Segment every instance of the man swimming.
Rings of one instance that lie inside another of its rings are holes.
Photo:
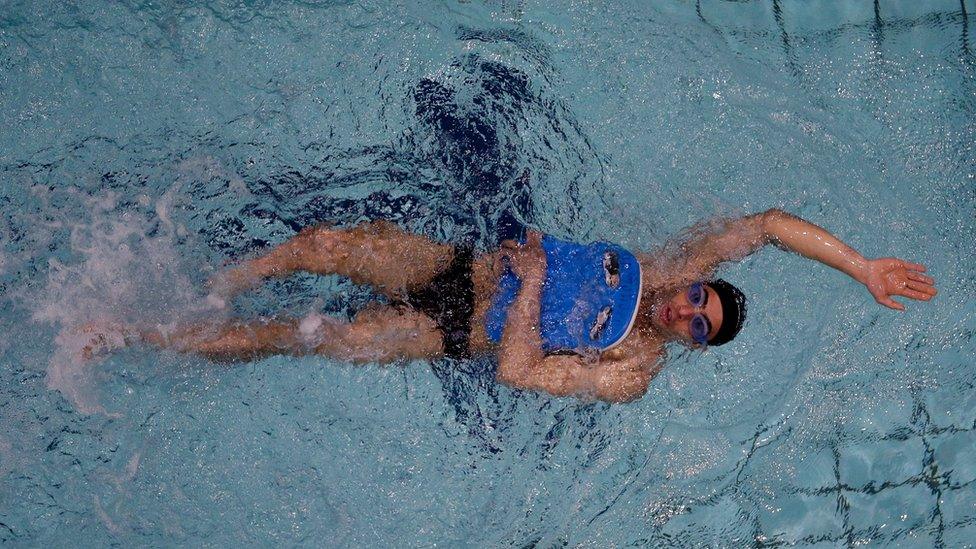
[[[824,229],[775,208],[759,214],[717,222],[713,230],[701,232],[682,244],[678,257],[633,253],[608,243],[578,245],[529,231],[523,243],[505,241],[499,250],[481,255],[400,230],[389,222],[376,222],[348,228],[310,227],[266,253],[226,271],[212,281],[214,294],[226,299],[265,280],[303,271],[324,275],[337,274],[371,287],[388,298],[389,304],[372,304],[347,321],[313,314],[305,319],[235,322],[212,332],[190,325],[166,334],[158,328],[141,330],[138,337],[151,344],[199,354],[218,360],[246,360],[274,354],[319,354],[354,363],[379,363],[496,353],[498,361],[497,380],[512,387],[623,403],[640,398],[663,366],[666,343],[673,342],[696,348],[722,345],[736,337],[746,318],[745,298],[737,288],[713,275],[722,262],[739,260],[770,243],[839,270],[865,285],[878,303],[897,310],[905,310],[892,296],[928,301],[938,293],[924,266],[894,258],[867,259]]]

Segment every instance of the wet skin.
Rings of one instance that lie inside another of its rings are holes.
[[[691,347],[699,346],[692,338],[690,326],[691,320],[696,313],[702,313],[709,321],[711,329],[708,335],[709,340],[715,336],[721,327],[723,320],[723,313],[719,296],[707,283],[704,287],[707,297],[702,307],[695,307],[688,301],[688,289],[677,292],[669,299],[652,307],[651,323],[668,339],[679,341]]]
[[[720,298],[708,285],[702,307],[692,307],[686,294],[691,283],[709,279],[721,263],[740,260],[769,243],[842,272],[866,287],[879,304],[902,311],[905,307],[891,297],[928,301],[938,294],[932,278],[924,274],[925,266],[895,258],[867,259],[819,226],[773,208],[754,215],[722,221],[683,244],[684,254],[661,262],[659,255],[640,255],[643,291],[636,326],[621,344],[596,356],[543,353],[538,321],[546,269],[540,234],[530,230],[524,244],[476,257],[471,268],[476,303],[471,321],[470,346],[473,353],[494,352],[498,354],[497,380],[517,388],[617,402],[639,399],[662,366],[667,341],[698,347],[691,338],[690,323],[695,314],[703,314],[712,326],[708,336],[713,339],[723,322]],[[388,363],[444,355],[443,337],[435,321],[420,311],[376,303],[358,312],[351,320],[330,318],[234,320],[221,327],[189,324],[162,334],[159,327],[134,328],[143,342],[228,361],[250,359],[273,354],[319,354],[354,363]],[[322,225],[307,228],[263,254],[214,277],[210,288],[221,303],[267,278],[288,276],[297,271],[345,276],[357,284],[365,284],[393,300],[432,281],[454,258],[454,247],[405,231],[390,223],[377,221],[341,229]],[[491,345],[484,331],[484,319],[499,280],[502,254],[524,283],[509,311],[501,345]]]
[[[707,339],[713,338],[721,327],[723,320],[721,301],[716,291],[706,284],[705,288],[707,297],[702,307],[693,307],[688,300],[688,288],[684,288],[667,297],[662,295],[653,299],[646,314],[641,314],[639,323],[645,332],[654,333],[662,341],[676,341],[693,348],[701,347],[692,338],[690,324],[692,317],[697,313],[703,314],[709,321],[711,328]],[[497,251],[477,257],[472,266],[472,277],[475,293],[475,305],[471,323],[470,347],[473,352],[486,352],[496,346],[486,336],[484,321],[503,269],[501,260],[504,251]],[[654,294],[655,288],[644,289],[649,294]],[[645,309],[649,305],[642,300],[641,307]]]

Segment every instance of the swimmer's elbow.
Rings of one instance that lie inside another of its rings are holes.
[[[553,396],[560,397],[572,396],[581,394],[587,387],[587,376],[583,374],[577,363],[579,359],[563,356],[549,356],[540,360],[511,358],[506,361],[505,357],[500,357],[496,378],[498,382],[517,389],[545,392]]]
[[[764,229],[768,229],[789,219],[793,219],[796,217],[780,208],[771,208],[761,213],[760,216],[761,222]]]
[[[512,387],[518,387],[518,383],[520,378],[510,371],[502,368],[501,364],[499,364],[499,367],[496,373],[496,381],[505,385]]]
[[[516,359],[512,357],[508,357],[503,355],[499,357],[498,365],[495,378],[498,382],[514,388],[524,388],[525,384],[525,372],[529,369],[526,365],[521,363]]]
[[[296,271],[303,271],[318,272],[328,270],[328,265],[323,263],[323,258],[328,257],[333,258],[332,262],[345,260],[347,253],[345,249],[337,246],[333,228],[327,224],[319,224],[304,228],[296,235],[280,247],[275,255],[277,265],[281,272],[276,274],[289,274]]]
[[[759,225],[762,235],[762,239],[764,244],[774,241],[777,230],[786,220],[795,218],[790,213],[778,208],[771,208],[757,215]]]

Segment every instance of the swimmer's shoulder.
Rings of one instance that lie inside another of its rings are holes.
[[[644,337],[638,330],[635,330],[619,345],[600,354],[600,361],[606,395],[600,398],[614,402],[628,402],[638,399],[645,394],[652,380],[663,367],[663,344],[653,338]]]
[[[668,253],[662,248],[656,251],[635,253],[642,270],[642,284],[648,293],[653,293],[662,289],[682,285],[684,280],[690,276],[691,270],[687,262],[678,261],[672,253]]]
[[[601,360],[605,360],[625,362],[633,362],[649,366],[656,364],[664,356],[664,340],[653,333],[644,330],[634,329],[625,340],[615,347],[601,353]]]

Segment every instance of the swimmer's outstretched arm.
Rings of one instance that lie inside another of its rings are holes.
[[[709,278],[722,262],[739,260],[770,243],[841,271],[865,285],[878,303],[897,310],[904,310],[904,306],[893,300],[892,296],[902,296],[917,300],[928,301],[937,294],[933,279],[925,274],[926,266],[894,258],[868,259],[821,227],[778,209],[772,210],[738,219],[724,220],[716,230],[702,232],[683,246],[686,251],[684,261],[678,261],[676,280],[681,284]]]
[[[530,232],[525,245],[508,251],[512,266],[522,282],[518,295],[509,310],[499,349],[497,377],[498,381],[517,388],[548,392],[556,396],[572,396],[591,397],[610,402],[626,402],[640,398],[646,391],[651,379],[656,372],[645,368],[637,359],[618,361],[605,361],[594,365],[585,364],[582,356],[546,355],[542,350],[542,341],[538,323],[540,317],[542,285],[545,277],[545,255],[542,251],[539,233]]]

